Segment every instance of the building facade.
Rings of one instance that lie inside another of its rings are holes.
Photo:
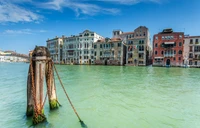
[[[183,54],[184,60],[184,65],[190,65],[190,67],[200,67],[200,36],[185,36],[184,50]]]
[[[28,56],[24,54],[20,54],[13,51],[0,51],[0,62],[28,62]]]
[[[107,38],[99,40],[96,43],[95,41],[94,48],[94,54],[95,64],[98,65],[124,65],[124,60],[123,55],[124,57],[123,48],[122,39],[115,37],[113,38]]]
[[[182,66],[184,63],[183,55],[184,45],[184,32],[173,32],[173,30],[171,29],[164,29],[163,31],[159,33],[154,35],[153,38],[153,66]]]
[[[49,39],[45,42],[47,42],[47,47],[50,52],[52,60],[55,62],[53,63],[59,63],[59,65],[62,61],[62,52],[63,40],[64,36],[61,37],[57,37],[56,35],[56,37],[52,39]]]
[[[63,62],[66,64],[94,64],[94,42],[95,42],[100,39],[102,39],[104,38],[100,35],[94,32],[87,30],[84,31],[78,35],[73,35],[70,37],[66,37],[64,38],[63,57]]]
[[[95,48],[96,58],[95,63],[98,64],[117,65],[125,65],[144,66],[150,64],[151,56],[151,50],[149,34],[148,28],[144,26],[140,26],[137,28],[132,32],[124,32],[120,30],[114,30],[113,32],[113,36],[110,40],[110,38],[103,39],[96,42],[96,50]]]
[[[126,46],[126,65],[143,66],[145,66],[151,64],[151,53],[150,36],[149,31],[147,27],[143,26],[140,26],[133,31],[134,32],[130,32],[122,33],[121,36],[124,40],[125,38]]]

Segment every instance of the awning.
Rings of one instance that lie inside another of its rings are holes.
[[[164,44],[174,44],[174,42],[164,42]]]
[[[153,57],[156,59],[160,59],[165,57]]]

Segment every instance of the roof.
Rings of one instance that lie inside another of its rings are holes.
[[[123,35],[134,34],[134,32],[125,32],[123,33],[119,35]]]
[[[183,38],[200,38],[200,36],[186,36]]]
[[[3,52],[5,53],[16,53],[14,51],[8,50],[6,51]]]
[[[96,41],[99,43],[105,43],[105,41],[107,43],[116,42],[123,41],[119,38],[113,38],[109,39],[111,38],[105,38],[107,39],[101,39]],[[106,40],[107,40],[108,41],[106,41]]]

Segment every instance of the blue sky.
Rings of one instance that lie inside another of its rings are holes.
[[[37,45],[46,45],[46,39],[58,36],[67,35],[65,36],[75,35],[87,29],[94,31],[105,37],[112,37],[112,29],[120,29],[125,32],[128,31],[132,31],[140,25],[148,27],[150,31],[151,37],[165,28],[172,28],[176,31],[182,31],[186,34],[195,35],[200,35],[200,0],[42,0],[0,0],[0,50],[15,50],[18,52],[27,54],[29,50],[33,49]]]

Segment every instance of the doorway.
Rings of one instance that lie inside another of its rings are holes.
[[[170,59],[167,59],[166,64],[168,67],[170,64]]]

